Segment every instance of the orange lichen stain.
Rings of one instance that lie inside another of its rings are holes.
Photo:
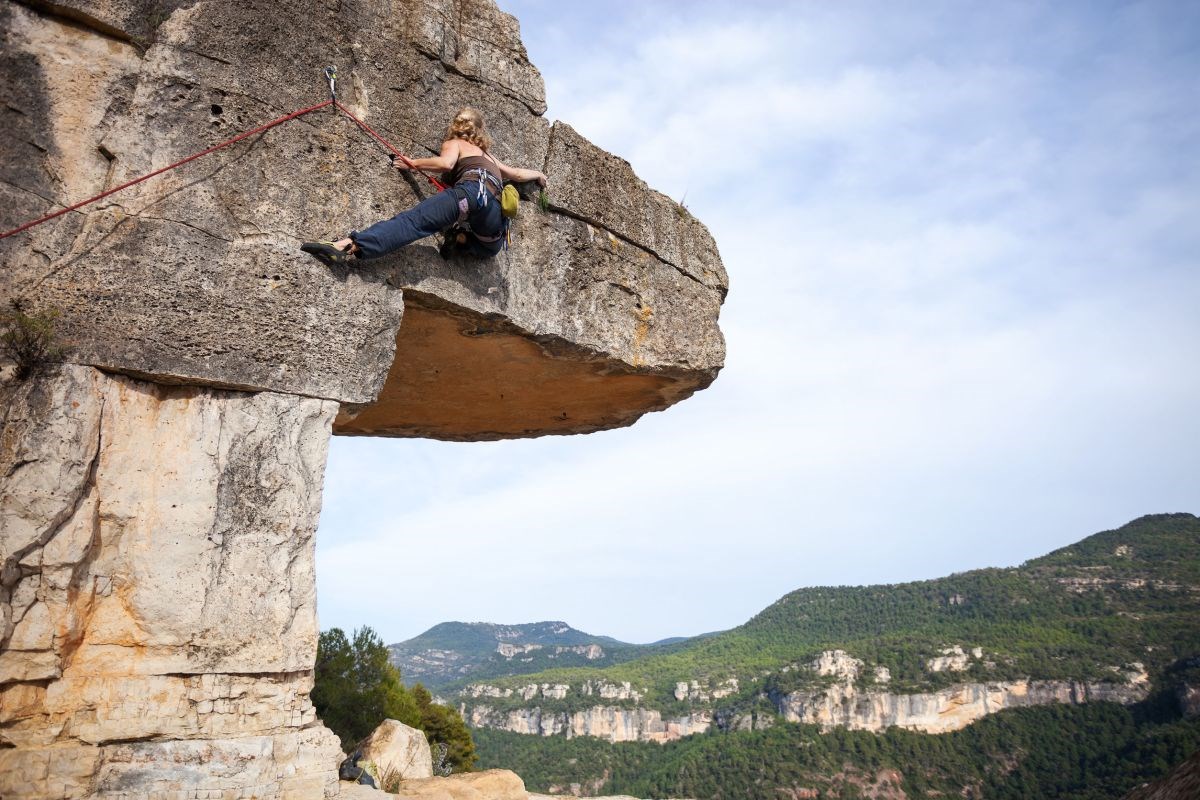
[[[340,415],[333,426],[335,434],[418,435],[440,438],[495,438],[577,432],[626,424],[642,412],[668,404],[675,393],[690,388],[665,376],[622,372],[613,362],[554,357],[527,336],[485,327],[485,320],[472,320],[409,303],[398,335],[396,357],[378,401],[355,415]],[[643,306],[640,314],[641,339],[648,333],[649,309]]]

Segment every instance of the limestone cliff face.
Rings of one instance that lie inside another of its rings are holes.
[[[1114,672],[1114,681],[1102,682],[1020,680],[959,684],[942,690],[923,693],[894,692],[881,689],[891,679],[885,666],[872,669],[869,689],[860,686],[864,663],[842,650],[823,651],[811,663],[786,667],[784,671],[803,670],[818,678],[833,679],[818,688],[775,695],[764,693],[758,698],[772,705],[775,716],[740,710],[738,703],[727,707],[720,701],[738,692],[740,682],[735,677],[712,683],[693,681],[676,683],[674,697],[695,707],[686,713],[664,714],[642,704],[649,691],[624,684],[622,692],[596,692],[596,685],[615,688],[615,684],[590,681],[576,688],[565,684],[531,684],[516,690],[485,684],[469,685],[460,697],[461,712],[471,725],[545,736],[596,736],[613,741],[670,741],[715,727],[725,731],[769,728],[775,719],[822,726],[826,730],[838,727],[879,732],[893,726],[929,733],[956,731],[991,713],[1010,708],[1059,703],[1076,704],[1101,701],[1131,704],[1147,698],[1149,678],[1139,664],[1124,673]],[[599,703],[580,711],[556,710],[553,700],[592,695],[625,702],[618,706]],[[931,673],[957,669],[961,658],[983,658],[982,651],[966,653],[958,645],[945,652],[952,665],[933,659],[926,667]],[[521,698],[528,706],[498,708],[493,701]]]
[[[136,177],[326,96],[319,72],[331,62],[341,70],[342,102],[413,155],[432,153],[452,112],[466,103],[484,110],[504,161],[541,168],[551,177],[549,212],[524,202],[510,252],[488,262],[442,261],[427,242],[380,261],[330,271],[297,251],[299,240],[357,229],[415,203],[428,190],[392,171],[378,146],[332,111],[304,117],[0,243],[0,301],[57,313],[71,363],[22,384],[0,367],[0,796],[34,798],[199,796],[312,798],[336,793],[337,741],[316,719],[309,701],[316,639],[313,547],[329,433],[474,440],[586,432],[630,424],[709,385],[721,367],[725,347],[716,322],[728,283],[714,242],[700,223],[565,125],[545,121],[542,81],[520,43],[517,23],[488,0],[375,0],[332,4],[306,0],[63,0],[53,3],[0,1],[0,230]]]
[[[4,570],[0,577],[0,738],[0,797],[100,797],[130,787],[149,792],[264,787],[265,795],[321,796],[337,777],[330,770],[339,750],[336,738],[317,722],[309,698],[317,634],[313,558],[324,461],[335,402],[268,392],[244,393],[159,385],[69,365],[55,377],[3,388],[4,425],[0,440],[0,474],[7,476],[0,502]]]
[[[1148,693],[1146,685],[1127,685],[1095,682],[1053,681],[1015,681],[1007,682],[960,684],[938,692],[909,694],[872,691],[859,692],[852,686],[839,685],[818,693],[790,693],[776,700],[777,710],[786,721],[820,725],[824,729],[839,727],[860,730],[882,731],[893,726],[929,733],[943,733],[958,730],[987,715],[1004,709],[1057,703],[1074,705],[1087,702],[1104,701],[1128,704],[1144,700]]]
[[[712,713],[704,712],[664,717],[658,710],[643,708],[625,708],[599,705],[582,711],[564,712],[535,708],[498,711],[486,705],[474,705],[461,708],[470,726],[493,728],[524,734],[547,736],[561,735],[570,738],[581,736],[593,736],[613,742],[642,741],[668,742],[690,735],[705,732],[712,726]]]

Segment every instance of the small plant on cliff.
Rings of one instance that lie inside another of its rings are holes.
[[[538,192],[536,200],[538,206],[541,211],[545,212],[549,210],[550,202],[548,193],[543,189]]]
[[[0,354],[17,364],[15,376],[18,380],[26,380],[50,364],[62,360],[66,349],[56,342],[54,326],[58,315],[57,310],[38,312],[26,308],[22,301],[15,299],[10,303],[10,309],[0,313]]]

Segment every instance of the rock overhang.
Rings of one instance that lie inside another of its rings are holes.
[[[343,102],[409,152],[420,155],[440,139],[443,122],[463,103],[483,109],[503,160],[542,168],[551,178],[550,207],[524,201],[509,251],[487,262],[442,261],[429,246],[417,245],[386,259],[329,271],[296,251],[299,239],[349,230],[411,205],[428,190],[391,172],[380,148],[331,111],[315,113],[21,236],[0,241],[0,253],[10,267],[0,281],[2,293],[57,312],[77,361],[158,381],[300,394],[343,403],[333,432],[350,435],[419,436],[463,440],[587,432],[630,424],[647,411],[663,409],[711,383],[723,363],[724,347],[717,320],[728,282],[715,244],[702,224],[636,177],[627,163],[596,148],[563,123],[547,124],[541,78],[524,54],[515,21],[487,2],[470,2],[470,14],[447,16],[448,2],[371,2],[340,13],[301,2],[230,4],[200,1],[178,8],[152,33],[130,31],[137,4],[79,0],[55,5],[56,14],[7,2],[4,72],[21,77],[4,88],[14,142],[27,157],[0,165],[5,228],[50,209],[49,198],[81,199],[319,98],[321,66],[340,61]],[[35,42],[64,34],[101,38],[72,59],[39,53]],[[314,31],[381,30],[382,41],[354,41],[341,32],[317,45]],[[287,43],[314,63],[282,65],[272,42]],[[66,126],[88,108],[86,130]]]

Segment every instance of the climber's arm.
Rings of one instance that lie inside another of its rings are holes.
[[[453,169],[458,160],[460,153],[460,141],[456,139],[443,141],[440,156],[411,159],[413,167],[420,170],[439,172],[446,172]],[[394,165],[399,169],[404,170],[410,169],[409,165],[397,160]]]
[[[547,176],[540,171],[529,169],[511,167],[497,160],[496,163],[500,169],[502,178],[509,181],[520,182],[536,181],[540,186],[545,187],[547,183]]]

